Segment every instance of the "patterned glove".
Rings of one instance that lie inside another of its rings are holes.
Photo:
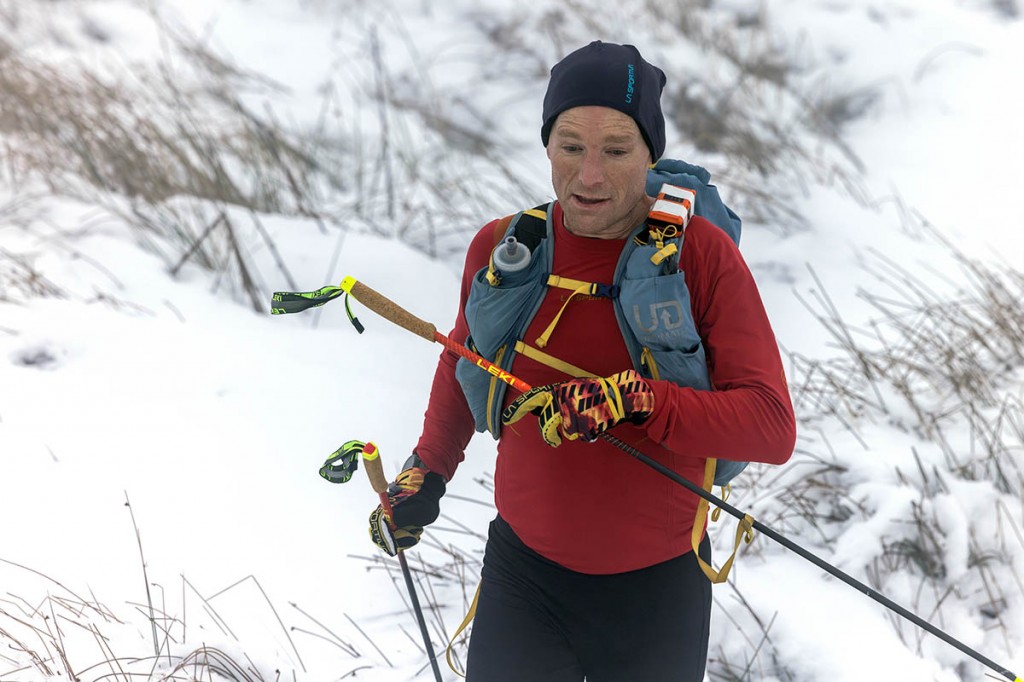
[[[444,478],[439,474],[429,470],[414,453],[404,464],[404,468],[389,486],[387,492],[394,515],[395,529],[391,528],[390,521],[382,506],[378,506],[369,517],[371,539],[376,545],[390,556],[394,556],[418,543],[425,526],[435,521],[439,514],[439,501],[445,492],[446,486]]]
[[[518,397],[503,411],[502,420],[505,425],[514,423],[530,412],[537,416],[542,437],[552,447],[560,446],[562,436],[571,440],[581,438],[586,441],[593,441],[603,432],[624,421],[640,424],[653,413],[655,398],[650,385],[632,369],[604,378],[580,378],[557,384],[536,387]]]

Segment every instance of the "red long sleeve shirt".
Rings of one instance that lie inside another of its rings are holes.
[[[651,381],[656,397],[655,413],[642,425],[620,424],[613,434],[700,485],[706,457],[782,464],[791,456],[795,439],[795,421],[776,341],[755,284],[737,248],[724,232],[698,216],[687,226],[680,263],[690,293],[693,318],[704,344],[714,391],[700,391],[664,381]],[[498,511],[529,548],[569,569],[590,574],[620,573],[649,566],[691,551],[690,537],[698,501],[697,496],[604,441],[564,441],[556,450],[544,444],[534,418],[528,417],[501,431],[495,475],[495,500]],[[610,299],[575,296],[566,308],[545,349],[547,353],[603,377],[632,366]],[[473,419],[454,372],[457,356],[444,350],[439,361],[416,452],[428,467],[451,479],[474,430]],[[554,235],[553,274],[610,285],[624,241],[578,237],[565,230],[559,205],[553,211]],[[473,275],[486,265],[495,242],[493,221],[480,230],[469,247],[463,276],[459,314],[450,338],[463,343],[469,331],[463,313]],[[570,292],[550,287],[524,338],[530,345],[560,310]],[[565,374],[518,354],[511,369],[513,374],[534,386],[566,380]],[[520,394],[509,387],[505,406]]]

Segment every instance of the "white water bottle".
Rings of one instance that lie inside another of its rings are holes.
[[[495,268],[503,273],[516,272],[525,268],[529,265],[531,256],[530,250],[518,241],[515,237],[510,235],[501,243],[495,249],[492,257]]]

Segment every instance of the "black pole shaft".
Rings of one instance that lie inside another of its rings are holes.
[[[905,608],[814,554],[758,521],[753,520],[753,528],[879,603],[961,651],[996,672],[1002,675],[1012,682],[1020,682],[1020,678],[1011,672]],[[741,521],[745,518],[745,514],[692,482],[623,441],[608,433],[603,433],[601,437],[639,461],[647,465]]]
[[[436,682],[443,682],[424,616],[420,604],[410,570],[403,551],[398,552],[398,558],[419,627],[434,675]]]

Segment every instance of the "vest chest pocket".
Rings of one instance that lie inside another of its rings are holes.
[[[474,278],[464,313],[478,353],[495,363],[494,355],[499,347],[514,342],[515,331],[525,327],[531,315],[538,297],[542,294],[543,286],[536,278],[516,277],[506,277],[500,286],[493,287],[483,278],[487,271],[485,267]]]
[[[475,428],[478,432],[490,431],[494,437],[498,438],[497,424],[493,423],[494,403],[503,399],[506,385],[491,374],[465,358],[459,358],[456,367],[456,377],[462,388],[474,418]],[[501,345],[496,352],[492,363],[501,366],[506,347]],[[469,349],[479,353],[470,337],[466,344]]]
[[[528,269],[503,277],[500,286],[492,286],[484,279],[488,268],[483,268],[474,278],[464,313],[472,336],[465,341],[467,346],[503,369],[510,369],[517,331],[526,327],[544,290],[542,277],[529,275],[536,266],[532,262]],[[496,420],[507,386],[492,375],[464,358],[460,358],[456,366],[456,377],[462,387],[474,417],[476,431],[490,431],[493,437],[498,438],[500,427]]]
[[[652,378],[668,380],[700,390],[711,390],[704,350],[692,316],[689,293],[682,271],[672,274],[636,279],[624,279],[621,284],[620,301],[622,313],[643,352],[643,359]]]

